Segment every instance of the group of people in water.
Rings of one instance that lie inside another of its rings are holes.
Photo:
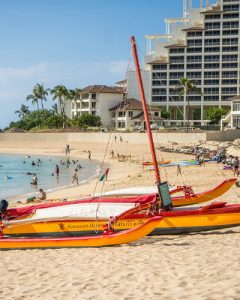
[[[56,176],[58,180],[60,173],[60,168],[64,166],[68,168],[73,165],[74,169],[72,176],[71,181],[72,184],[76,183],[77,184],[79,183],[79,179],[78,174],[79,170],[83,168],[82,166],[77,159],[72,159],[68,158],[65,160],[61,159],[58,164],[55,165],[55,170],[51,174],[52,176]],[[32,172],[28,171],[27,173],[26,171],[26,175],[30,175],[33,176],[32,179],[30,183],[31,185],[37,187],[38,185],[38,178],[36,172]],[[38,160],[33,160],[31,161],[31,165],[33,168],[37,167],[41,167],[43,165],[43,161],[40,159],[36,159]],[[46,193],[42,188],[38,190],[41,196],[32,198],[40,200],[45,200],[46,198]],[[65,152],[66,156],[70,154],[70,146],[67,144],[65,148]],[[87,151],[88,159],[91,160],[91,151],[89,150]],[[31,155],[27,155],[26,158],[31,159]],[[24,160],[23,163],[26,163],[26,160]],[[50,162],[52,161],[50,157]]]

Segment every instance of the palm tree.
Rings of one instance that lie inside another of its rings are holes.
[[[22,104],[19,110],[15,111],[16,114],[18,114],[19,118],[23,120],[24,120],[25,116],[29,114],[30,112],[28,107],[23,104]]]
[[[49,92],[53,95],[53,100],[59,99],[58,100],[58,105],[61,115],[65,114],[64,113],[64,99],[65,101],[68,97],[69,99],[69,92],[67,88],[65,86],[61,85],[57,85],[56,87]]]
[[[73,90],[69,90],[69,99],[72,101],[74,101],[76,107],[77,100],[80,100],[80,95],[81,89],[77,89],[77,88]]]
[[[44,88],[43,84],[41,84],[37,83],[34,88],[33,91],[33,92],[39,99],[39,100],[41,103],[42,110],[44,110],[43,101],[47,102],[47,98],[49,90],[50,89],[44,89]]]
[[[36,104],[37,106],[38,115],[39,125],[40,128],[40,119],[39,104],[39,98],[37,94],[36,95],[34,88],[33,90],[33,94],[29,94],[26,99],[26,101],[30,101],[31,99],[32,104],[34,105]]]
[[[179,84],[177,88],[178,90],[179,96],[182,96],[187,97],[187,95],[191,92],[195,92],[202,95],[202,93],[201,89],[195,86],[194,82],[187,78],[182,78],[179,80]],[[189,115],[190,111],[189,100],[189,96],[187,99],[188,103],[187,118],[187,131],[188,133],[189,121]]]

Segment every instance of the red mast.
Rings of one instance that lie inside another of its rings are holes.
[[[143,86],[141,74],[139,65],[138,56],[135,39],[133,35],[130,40],[131,40],[132,48],[137,75],[138,83],[140,91],[141,100],[142,102],[145,120],[147,129],[150,146],[151,152],[152,157],[154,166],[156,181],[157,184],[160,184],[161,182],[159,170],[153,141],[152,132],[151,130],[149,118],[145,95]]]

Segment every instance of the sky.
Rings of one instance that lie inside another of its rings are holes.
[[[145,34],[165,33],[164,17],[182,17],[182,0],[75,0],[1,0],[0,6],[0,129],[6,127],[10,121],[15,121],[19,118],[15,112],[23,104],[29,106],[30,110],[34,109],[31,103],[26,101],[27,95],[32,93],[33,88],[36,83],[44,84],[44,88],[52,88],[58,84],[65,85],[68,89],[81,88],[93,84],[101,84],[112,85],[125,78],[127,68],[130,55],[130,36],[134,35],[138,45],[141,60],[146,50]],[[46,106],[51,107],[54,103],[50,97]]]

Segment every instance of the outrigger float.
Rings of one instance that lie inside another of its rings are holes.
[[[99,198],[83,200],[81,202],[63,202],[48,204],[43,204],[31,207],[18,208],[2,211],[2,232],[3,236],[0,240],[0,249],[66,247],[87,247],[112,245],[131,242],[151,233],[155,234],[189,232],[227,228],[240,225],[240,205],[228,205],[224,202],[214,203],[204,207],[178,208],[173,208],[172,201],[167,183],[161,183],[157,160],[153,142],[149,119],[138,60],[135,40],[133,36],[131,40],[133,53],[137,72],[138,80],[150,145],[155,172],[157,187],[157,194],[138,197],[122,198]],[[101,233],[104,225],[108,228],[106,236]],[[115,229],[117,231],[125,230],[117,234],[111,231]],[[63,238],[53,238],[48,236],[64,236]],[[227,185],[234,184],[232,179]],[[39,236],[44,236],[44,238],[36,238]],[[28,236],[34,237],[29,240]],[[65,236],[76,236],[75,238]],[[12,236],[18,237],[20,238],[12,238]]]

